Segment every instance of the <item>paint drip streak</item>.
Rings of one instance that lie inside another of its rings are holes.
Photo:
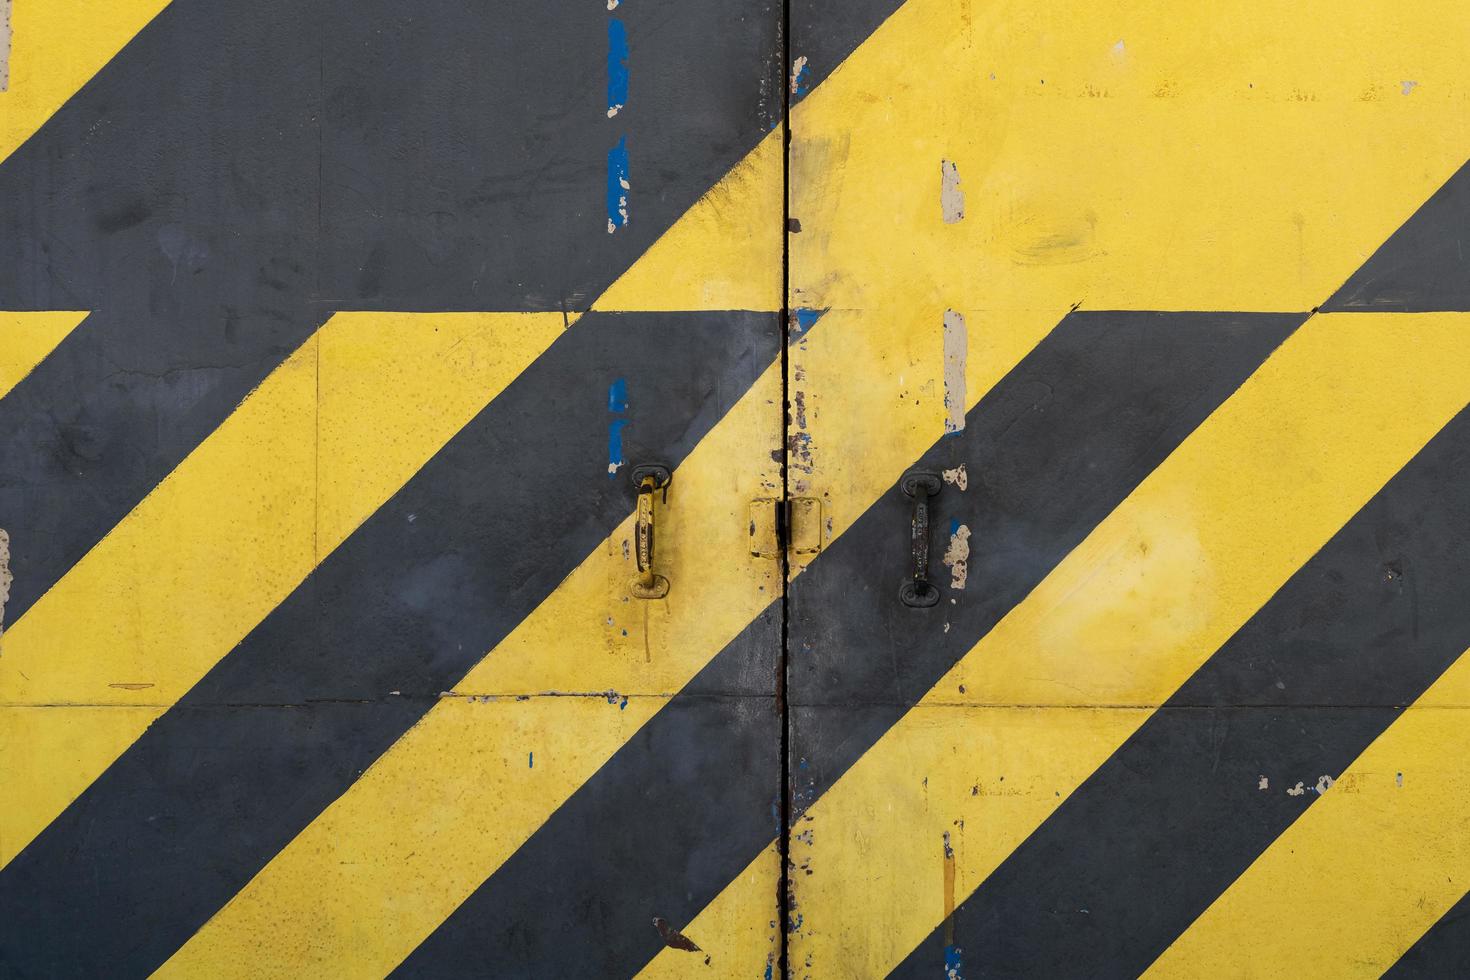
[[[607,114],[609,118],[614,117],[627,104],[629,80],[628,60],[629,52],[626,30],[623,21],[615,18],[609,21],[608,31],[607,82]]]
[[[607,210],[607,229],[610,234],[628,224],[629,165],[626,137],[621,137],[616,147],[608,151],[606,204]]]

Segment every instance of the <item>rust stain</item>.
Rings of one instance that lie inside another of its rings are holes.
[[[955,907],[955,860],[949,832],[945,831],[943,835],[943,866],[944,946],[949,947],[954,945],[954,925],[953,918]]]
[[[673,949],[690,952],[702,952],[701,948],[681,933],[675,929],[664,919],[660,917],[654,917],[652,922],[666,946]]]

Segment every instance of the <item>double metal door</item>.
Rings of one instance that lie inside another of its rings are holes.
[[[485,3],[312,0],[0,0],[0,489],[0,974],[8,976],[1241,976],[1465,973],[1465,651],[1463,465],[1470,445],[1463,43],[1470,18],[1460,5],[1050,5],[1027,0]]]

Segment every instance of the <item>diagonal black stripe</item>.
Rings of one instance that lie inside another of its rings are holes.
[[[830,75],[856,46],[875,31],[903,4],[903,0],[789,0],[791,66],[787,70],[800,77],[787,80],[793,87],[793,103],[807,94]]]
[[[964,495],[949,491],[936,502],[939,521],[963,520],[989,545],[972,565],[968,589],[931,610],[908,610],[896,598],[905,569],[908,506],[895,487],[795,581],[788,601],[793,614],[790,701],[793,706],[828,701],[855,707],[820,714],[793,707],[802,782],[794,788],[800,806],[824,790],[1236,387],[1303,318],[1295,315],[1074,313],[972,410],[963,433],[941,440],[919,463],[932,469],[967,464],[972,488]],[[744,639],[728,648],[589,781],[399,968],[402,976],[448,976],[466,962],[494,962],[499,975],[630,975],[660,950],[661,940],[650,921],[656,916],[683,927],[779,833],[779,798],[767,778],[749,773],[750,759],[767,759],[774,750],[769,706],[713,696],[748,669]]]
[[[558,340],[101,777],[0,874],[0,971],[29,976],[135,976],[155,968],[353,780],[548,594],[630,511],[634,492],[625,472],[608,477],[608,386],[614,378],[625,378],[629,406],[622,434],[625,458],[677,464],[779,354],[779,316],[753,313],[589,314]],[[776,638],[768,631],[759,639],[773,663]]]
[[[1384,975],[1385,980],[1417,980],[1421,978],[1441,978],[1470,976],[1470,895],[1469,893],[1438,920]]]
[[[1470,462],[1470,409],[1453,420],[1023,844],[953,915],[954,941],[971,976],[1137,976],[1316,798],[1319,777],[1336,776],[1470,645],[1470,615],[1462,588],[1470,563],[1463,544],[1470,536],[1470,498],[1462,478]],[[945,963],[942,930],[937,930],[894,973],[898,976],[931,976]]]
[[[259,0],[249,3],[176,0],[0,169],[0,309],[93,309],[97,311],[0,404],[0,526],[11,532],[13,582],[6,619],[12,623],[211,431],[333,309],[485,310],[582,309],[773,126],[779,113],[778,6],[701,0],[659,5],[628,3],[618,11],[633,42],[631,101],[613,121],[606,118],[607,9],[578,0],[513,5],[436,0]],[[631,224],[609,236],[605,214],[607,152],[623,136],[630,156]]]
[[[1321,307],[1325,311],[1470,311],[1470,254],[1463,245],[1470,223],[1470,163],[1465,164]]]

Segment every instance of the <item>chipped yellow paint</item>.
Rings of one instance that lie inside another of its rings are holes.
[[[1470,655],[1464,655],[1346,769],[1341,778],[1258,857],[1145,974],[1154,978],[1264,978],[1322,973],[1326,963],[1334,977],[1380,977],[1470,889],[1470,778],[1464,763],[1470,755]]]
[[[16,312],[0,311],[0,398],[4,397],[87,317],[87,311],[62,311]]]
[[[167,6],[168,0],[12,0],[8,88],[0,92],[0,163],[6,159],[133,38],[151,20]]]
[[[470,314],[346,313],[335,316],[266,379],[220,427],[5,633],[0,668],[0,769],[6,777],[7,805],[0,809],[0,863],[8,862],[160,715],[236,644],[330,552],[565,329],[562,314]]]
[[[1470,314],[1343,314],[1313,317],[804,815],[794,828],[793,860],[808,860],[815,874],[793,876],[793,893],[804,924],[792,934],[792,962],[811,963],[812,975],[883,976],[942,921],[941,835],[953,834],[960,902],[1143,722],[1146,718],[1470,398],[1470,380],[1459,367],[1470,354]],[[1381,390],[1399,391],[1411,399],[1391,413],[1382,412]]]

